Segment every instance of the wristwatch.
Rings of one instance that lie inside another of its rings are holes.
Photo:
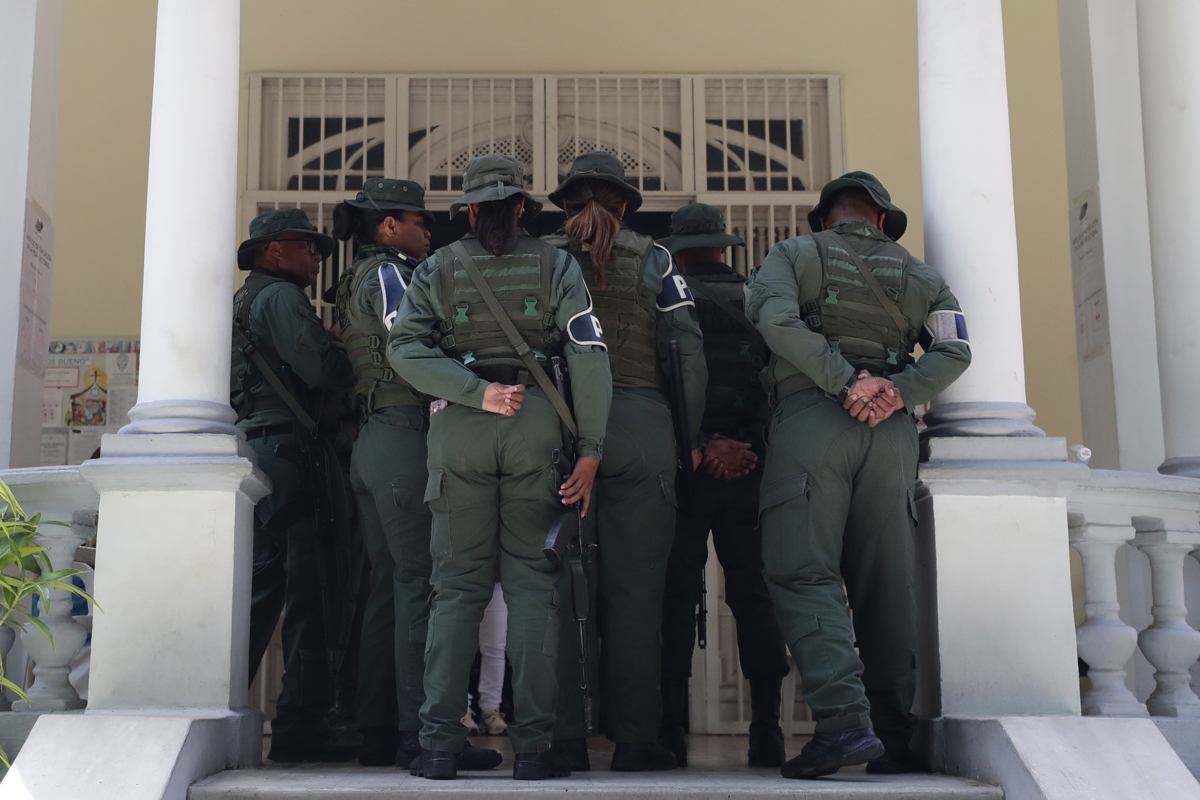
[[[839,403],[844,404],[849,394],[850,389],[858,379],[858,373],[854,372],[851,376],[841,390],[836,396],[836,401]]]

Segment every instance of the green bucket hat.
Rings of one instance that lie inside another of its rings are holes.
[[[382,211],[399,210],[409,210],[419,212],[424,216],[427,226],[432,227],[434,223],[434,214],[426,208],[424,202],[424,188],[418,183],[408,180],[381,178],[373,178],[365,181],[363,188],[355,198],[343,201],[353,207]]]
[[[813,231],[821,230],[825,218],[837,193],[846,188],[860,188],[866,190],[877,205],[887,212],[883,226],[883,233],[893,240],[898,240],[907,228],[907,215],[891,202],[890,195],[875,176],[863,171],[853,171],[827,183],[822,189],[819,204],[809,212],[808,219]]]
[[[598,180],[610,183],[618,187],[626,196],[626,214],[633,213],[642,205],[642,197],[638,189],[626,182],[624,167],[618,158],[607,152],[598,150],[580,155],[574,160],[566,177],[562,182],[547,198],[559,208],[565,208],[562,198],[563,192],[573,184],[583,180]]]
[[[526,209],[522,218],[527,220],[541,211],[543,204],[524,188],[523,163],[511,156],[493,153],[471,159],[464,168],[462,189],[464,194],[451,204],[450,213],[453,218],[466,205],[505,199],[518,193],[526,198]]]
[[[743,239],[727,233],[722,213],[717,207],[701,203],[692,203],[676,210],[671,216],[670,225],[671,235],[657,240],[658,244],[664,247],[673,254],[680,250],[696,247],[727,247],[745,244]]]
[[[250,238],[240,243],[237,254],[237,263],[240,270],[247,271],[253,268],[255,254],[259,246],[280,238],[287,234],[303,234],[312,237],[318,246],[322,259],[326,258],[336,250],[336,243],[333,238],[317,230],[309,220],[304,210],[299,208],[282,208],[269,211],[254,218],[249,225]]]

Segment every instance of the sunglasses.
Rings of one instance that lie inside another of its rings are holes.
[[[300,243],[305,245],[310,254],[319,254],[319,248],[315,240],[309,237],[305,237],[301,238],[282,238],[275,240],[281,243],[289,242]]]

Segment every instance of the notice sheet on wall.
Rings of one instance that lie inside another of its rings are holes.
[[[1086,360],[1104,349],[1109,344],[1109,332],[1101,218],[1098,189],[1093,186],[1076,197],[1071,205],[1071,223],[1070,227],[1077,347],[1079,358]]]
[[[45,374],[53,289],[54,229],[51,219],[34,200],[29,199],[27,204],[22,259],[19,307],[20,316],[17,357],[19,365],[40,378]]]
[[[104,433],[115,433],[129,422],[128,411],[136,404],[140,342],[134,338],[55,340],[49,343],[45,371],[41,451],[41,464],[45,466],[81,463],[94,455]]]

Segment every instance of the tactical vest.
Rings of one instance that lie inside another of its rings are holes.
[[[387,253],[373,253],[358,261],[341,276],[336,295],[336,305],[342,328],[342,338],[346,345],[356,379],[352,394],[355,404],[366,414],[389,407],[400,406],[424,406],[430,399],[422,395],[394,372],[388,361],[385,350],[388,332],[380,320],[371,317],[363,318],[354,313],[352,301],[363,281],[379,268],[390,263]]]
[[[817,298],[799,298],[801,316],[810,329],[823,335],[832,349],[840,352],[856,371],[865,369],[874,375],[888,376],[897,373],[914,360],[911,353],[916,337],[914,330],[900,330],[839,244],[827,231],[810,234],[815,241],[823,269],[823,280]],[[901,303],[908,276],[909,254],[902,246],[890,241],[873,241],[871,249],[859,255],[886,293],[897,305]],[[769,372],[768,388],[775,400],[815,384],[791,365],[773,355]],[[851,234],[842,236],[849,243],[861,239]]]
[[[274,283],[286,280],[259,269],[252,269],[243,286],[235,294],[233,302],[233,322],[252,343],[268,364],[293,392],[298,400],[307,408],[306,395],[298,380],[292,379],[290,371],[269,339],[259,339],[250,330],[250,312],[254,301],[263,290]],[[268,409],[288,409],[287,405],[234,342],[231,352],[231,371],[230,402],[237,414],[237,420],[241,421],[256,411]]]
[[[594,312],[604,331],[614,386],[664,388],[657,352],[657,322],[656,299],[660,288],[647,285],[643,279],[644,265],[654,245],[653,239],[622,227],[614,243],[611,258],[605,270],[606,289],[597,289],[595,271],[589,252],[560,233],[545,237],[543,241],[568,252],[579,262],[594,304]]]
[[[705,411],[702,426],[704,431],[733,436],[753,426],[767,400],[758,377],[767,360],[768,352],[760,337],[754,336],[734,318],[701,292],[693,292],[703,338],[704,353],[708,371]],[[738,309],[742,309],[744,278],[736,273],[694,275],[689,278],[703,283],[703,289]]]
[[[555,249],[521,231],[510,251],[499,257],[486,252],[475,235],[469,235],[461,241],[514,325],[541,362],[561,353],[562,336],[557,327],[551,304],[551,289],[556,259]],[[486,380],[510,384],[527,381],[522,375],[525,366],[464,268],[458,264],[454,252],[447,246],[437,251],[444,316],[438,327],[440,347]]]

